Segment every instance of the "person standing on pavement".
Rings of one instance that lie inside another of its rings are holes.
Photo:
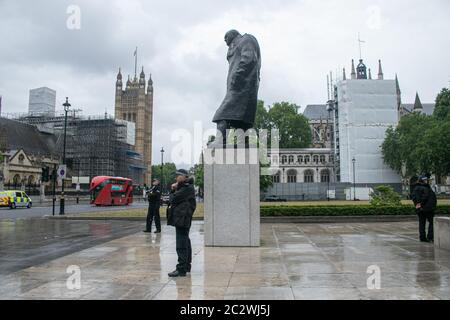
[[[433,227],[434,219],[434,212],[436,208],[437,204],[437,200],[436,195],[428,183],[429,179],[425,176],[421,176],[419,180],[412,193],[412,199],[416,208],[417,213],[419,218],[419,226],[420,242],[434,242],[434,225]],[[426,233],[426,223],[428,221],[429,225],[428,232],[428,236]]]
[[[167,212],[168,218],[168,224],[174,226],[176,229],[176,250],[178,257],[178,263],[175,271],[168,273],[169,277],[184,277],[191,271],[192,253],[191,241],[190,240],[189,235],[193,214],[196,208],[195,190],[193,178],[189,178],[188,171],[181,169],[176,172],[176,182],[171,187],[171,192],[169,198],[169,207]]]
[[[156,229],[155,233],[161,233],[160,212],[161,193],[160,184],[160,180],[154,179],[152,188],[148,191],[147,196],[149,204],[147,217],[146,228],[145,233],[151,233],[152,225],[154,219],[155,223]]]

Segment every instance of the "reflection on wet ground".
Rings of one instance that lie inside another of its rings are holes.
[[[1,240],[0,251],[2,260],[25,260],[33,266],[21,268],[12,273],[0,275],[0,298],[5,299],[247,299],[254,300],[277,299],[446,299],[450,299],[450,251],[437,250],[431,244],[423,244],[417,241],[417,224],[412,222],[400,223],[306,224],[262,224],[262,248],[204,248],[203,237],[203,223],[195,222],[191,231],[194,258],[191,273],[187,278],[169,279],[167,273],[173,270],[176,263],[174,228],[164,227],[161,235],[138,233],[142,225],[128,222],[106,223],[47,221],[42,220],[29,225],[0,225]],[[74,290],[68,289],[67,282],[71,274],[66,273],[67,266],[79,266],[81,273],[81,288]],[[381,290],[368,288],[368,278],[373,275],[367,271],[370,266],[379,267]],[[70,247],[71,251],[52,258],[51,251],[62,253],[64,247]]]
[[[32,266],[76,252],[92,246],[137,232],[141,227],[140,223],[110,221],[112,222],[92,221],[64,221],[63,220],[37,219],[0,220],[0,276]]]

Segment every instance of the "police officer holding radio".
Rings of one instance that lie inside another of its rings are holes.
[[[154,218],[155,222],[156,229],[155,233],[161,233],[160,212],[161,193],[160,184],[160,180],[154,179],[152,188],[148,191],[147,195],[149,204],[148,212],[147,216],[146,229],[144,232],[151,233],[152,224]]]

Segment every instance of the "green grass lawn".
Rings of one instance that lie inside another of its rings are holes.
[[[368,205],[369,201],[323,201],[306,201],[302,202],[292,202],[270,203],[261,203],[261,206],[347,206],[352,205],[356,206],[363,205]],[[147,213],[147,209],[123,209],[125,210],[112,211],[108,211],[89,213],[82,213],[75,216],[88,217],[106,218],[125,217],[146,217]],[[198,203],[196,211],[194,214],[194,218],[203,218],[204,214],[204,207],[203,203]],[[444,205],[450,205],[450,200],[438,200],[439,204]],[[166,216],[166,207],[162,207],[160,211],[161,216],[164,217]],[[402,201],[403,204],[407,205],[411,205],[411,201]]]

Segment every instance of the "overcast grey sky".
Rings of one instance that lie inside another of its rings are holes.
[[[263,61],[260,97],[267,105],[279,101],[289,101],[302,106],[326,102],[326,72],[350,68],[351,58],[359,59],[358,31],[366,42],[363,46],[363,58],[376,75],[378,59],[382,59],[386,78],[394,78],[398,73],[404,102],[413,102],[416,90],[424,102],[432,102],[441,88],[450,86],[450,18],[450,2],[446,0],[344,0],[241,0],[237,1],[185,0],[146,1],[140,0],[112,0],[79,1],[51,0],[27,1],[0,0],[0,93],[3,97],[3,113],[27,112],[29,89],[44,86],[56,89],[58,107],[67,95],[74,107],[83,109],[85,114],[103,114],[106,110],[113,115],[115,82],[118,68],[122,67],[125,76],[134,73],[134,48],[139,47],[139,66],[143,65],[147,74],[152,73],[155,87],[153,152],[155,162],[159,162],[161,145],[171,151],[171,131],[181,128],[193,131],[195,121],[201,121],[205,129],[215,127],[209,122],[225,94],[227,66],[226,55],[227,48],[223,40],[224,33],[232,28],[255,35],[260,42]],[[81,10],[81,29],[67,29],[67,7],[76,4]],[[170,151],[165,158],[170,161]]]

